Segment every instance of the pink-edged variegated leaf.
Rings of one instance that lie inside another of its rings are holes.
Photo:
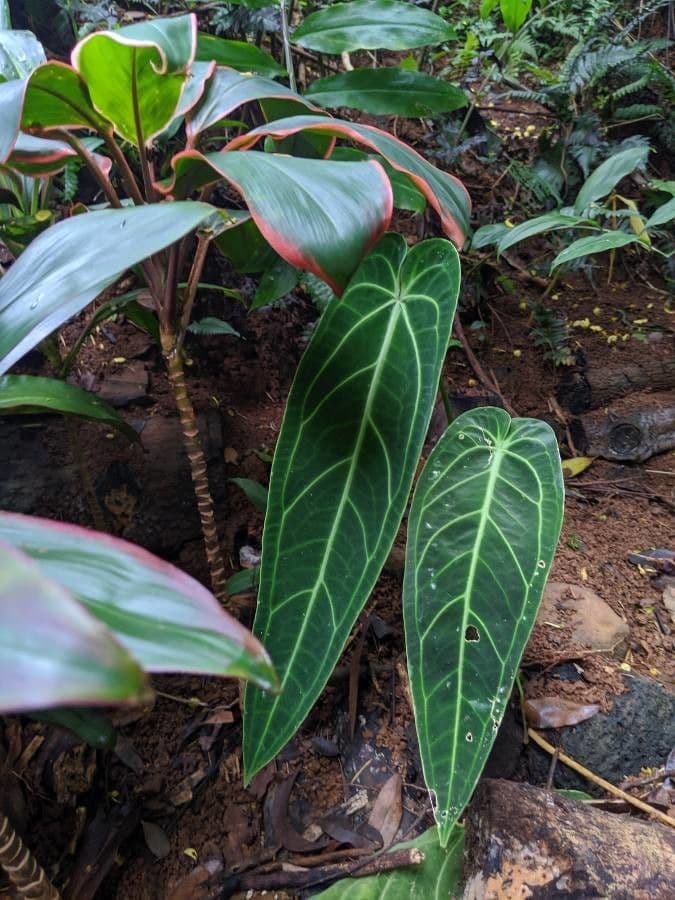
[[[308,110],[319,113],[318,108],[290,89],[268,78],[241,72],[225,67],[217,67],[207,84],[202,100],[196,108],[192,110],[188,118],[187,127],[188,138],[192,144],[200,133],[229,117],[237,109],[248,102],[270,99],[285,100],[283,115],[288,116],[299,113],[304,113]]]
[[[211,62],[194,62],[190,68],[187,81],[184,86],[179,104],[175,114],[176,117],[184,117],[200,101],[204,94],[208,81],[212,76],[215,70],[215,63]]]
[[[35,137],[31,135],[20,133],[17,138],[15,145],[6,163],[7,167],[25,175],[36,176],[46,176],[56,174],[63,169],[68,159],[76,156],[75,150],[63,142]]]
[[[266,240],[279,255],[293,266],[310,271],[327,282],[337,294],[341,293],[364,255],[385,231],[390,221],[393,203],[390,182],[378,162],[336,162],[256,152],[222,152],[203,155],[195,151],[186,151],[175,156],[172,162],[175,174],[174,184],[163,189],[182,197],[192,190],[223,179],[235,188],[244,198],[255,223]]]
[[[468,233],[471,205],[469,195],[459,179],[436,168],[403,142],[381,130],[370,126],[336,119],[311,116],[294,116],[261,126],[231,141],[224,150],[233,151],[249,148],[266,136],[279,140],[301,132],[317,132],[357,142],[379,153],[396,169],[408,175],[438,213],[446,235],[461,249]]]
[[[50,62],[35,69],[26,81],[25,93],[21,117],[21,129],[25,131],[47,131],[55,129],[84,128],[91,131],[102,133],[110,129],[110,123],[99,114],[94,107],[84,81],[72,67],[58,62]]]
[[[151,19],[112,31],[93,32],[78,43],[72,54],[72,64],[85,81],[93,105],[98,112],[112,123],[117,133],[138,147],[147,145],[168,126],[179,110],[183,91],[190,68],[195,58],[197,39],[196,16],[191,15]]]
[[[267,691],[276,685],[275,675],[265,649],[251,634],[224,610],[208,590],[188,575],[137,546],[116,538],[80,527],[24,515],[0,512],[0,540],[34,560],[42,576],[62,586],[80,601],[92,615],[110,629],[118,643],[128,651],[147,672],[190,672],[250,679]]]
[[[0,541],[0,714],[16,713],[56,706],[111,704],[141,700],[147,691],[144,674],[139,666],[105,626],[83,607],[66,588],[44,575],[32,559],[5,542]]]

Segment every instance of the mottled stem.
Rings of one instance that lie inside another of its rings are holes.
[[[207,465],[194,410],[187,391],[181,352],[177,348],[173,339],[166,340],[163,335],[163,351],[168,374],[168,379],[173,393],[180,418],[185,448],[188,456],[210,573],[213,592],[221,602],[225,602],[227,597],[224,561],[216,527],[214,508],[208,480]]]
[[[0,812],[0,864],[21,897],[27,900],[60,900],[60,895],[51,883],[45,872],[16,832],[5,815]]]

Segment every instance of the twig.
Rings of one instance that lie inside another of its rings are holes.
[[[589,781],[601,787],[609,793],[623,800],[638,809],[665,824],[675,828],[675,819],[646,803],[634,797],[592,772],[563,752],[558,750],[541,736],[538,732],[528,727],[528,735],[543,749],[553,756],[557,751],[559,761],[583,776]]]
[[[453,326],[455,333],[460,341],[469,362],[476,376],[486,389],[494,393],[500,398],[505,409],[511,416],[516,416],[517,414],[509,402],[504,397],[496,384],[488,377],[480,363],[473,352],[470,346],[458,317],[456,317]]]

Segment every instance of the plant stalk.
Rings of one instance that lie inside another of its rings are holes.
[[[209,568],[213,593],[224,604],[227,600],[226,580],[224,560],[218,536],[213,502],[208,481],[207,465],[193,406],[188,395],[181,351],[176,345],[175,336],[162,332],[162,347],[169,380],[179,414],[185,447],[188,457],[204,541],[206,555]]]
[[[14,829],[6,816],[0,812],[0,865],[16,889],[19,896],[28,900],[60,900],[60,894],[51,883],[44,870],[40,865]]]

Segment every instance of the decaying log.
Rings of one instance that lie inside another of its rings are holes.
[[[665,826],[624,815],[609,813],[563,797],[557,793],[525,784],[487,779],[481,783],[470,805],[466,819],[465,885],[464,900],[505,900],[518,897],[555,898],[611,898],[615,900],[671,900],[675,881],[675,831]]]
[[[675,448],[675,399],[672,391],[667,393],[657,393],[625,398],[614,403],[608,408],[587,413],[573,420],[570,424],[571,435],[577,448],[588,456],[599,456],[609,460],[641,462],[656,454]]]
[[[644,390],[663,391],[675,388],[675,359],[666,359],[655,357],[649,357],[637,363],[625,363],[618,367],[590,366],[582,370],[575,370],[565,373],[556,390],[556,397],[561,406],[576,415],[602,406],[621,397]]]

